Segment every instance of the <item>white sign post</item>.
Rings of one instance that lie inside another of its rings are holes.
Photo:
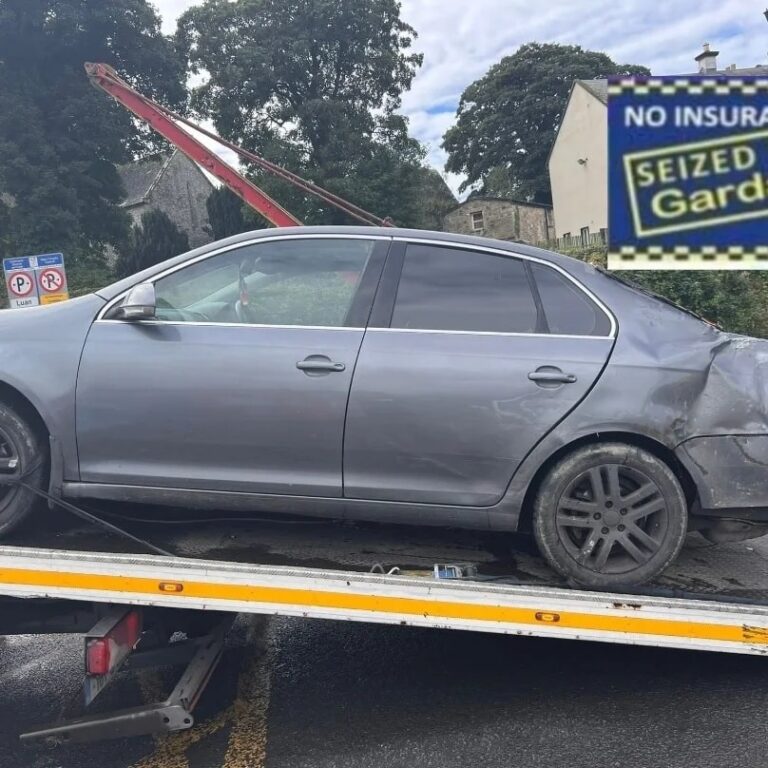
[[[63,256],[60,252],[42,255],[3,259],[3,266],[10,307],[16,309],[54,303],[68,299],[69,295]]]

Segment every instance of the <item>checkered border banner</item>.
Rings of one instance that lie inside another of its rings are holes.
[[[694,246],[648,245],[621,246],[617,245],[608,252],[608,268],[612,270],[768,270],[768,245],[729,246],[725,244],[719,246],[698,244]],[[694,75],[682,77],[628,77],[611,80],[608,84],[608,97],[625,95],[654,97],[663,96],[673,97],[680,93],[702,97],[738,95],[765,97],[768,93],[768,77],[749,77],[729,76],[726,72],[714,75]]]
[[[726,248],[719,248],[712,246],[705,246],[698,248],[690,248],[686,246],[677,246],[670,250],[659,246],[650,246],[643,248],[626,246],[608,254],[608,268],[612,270],[676,269],[695,270],[720,270],[727,269],[742,270],[747,269],[768,270],[768,246],[760,246],[749,248],[738,246],[730,246]]]
[[[760,92],[768,91],[768,78],[761,78],[746,80],[736,77],[725,80],[702,77],[668,79],[654,78],[640,80],[628,79],[610,83],[608,87],[608,95],[620,95],[626,92],[631,92],[637,95],[648,95],[652,94],[673,95],[679,91],[684,91],[690,94],[709,94],[728,95],[736,91],[746,95],[755,95]]]

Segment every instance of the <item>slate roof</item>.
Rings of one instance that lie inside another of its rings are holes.
[[[575,82],[577,82],[604,104],[607,104],[608,96],[608,81],[605,79],[586,80],[582,79]]]
[[[124,207],[130,207],[145,202],[150,192],[174,154],[166,155],[157,155],[132,163],[120,166],[117,169],[127,195],[120,205]]]

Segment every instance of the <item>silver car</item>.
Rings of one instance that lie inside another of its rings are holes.
[[[523,245],[441,233],[377,228],[304,228],[255,231],[197,249],[84,297],[54,306],[0,313],[0,480],[24,473],[55,496],[484,529],[533,532],[545,559],[571,582],[605,589],[635,584],[657,576],[676,556],[688,530],[699,529],[717,541],[761,535],[768,512],[768,342],[728,335],[687,312],[579,261]],[[0,534],[9,531],[31,513],[34,497],[28,490],[0,484]]]

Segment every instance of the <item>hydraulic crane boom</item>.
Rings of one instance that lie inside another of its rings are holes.
[[[179,127],[180,123],[232,150],[241,157],[273,175],[330,204],[364,224],[376,226],[392,226],[390,219],[382,219],[305,179],[277,165],[222,138],[141,94],[120,78],[109,65],[97,63],[85,63],[85,69],[92,84],[106,92],[140,119],[144,121],[192,160],[207,170],[271,223],[277,227],[301,225],[300,221],[265,192],[211,151],[190,133]]]

